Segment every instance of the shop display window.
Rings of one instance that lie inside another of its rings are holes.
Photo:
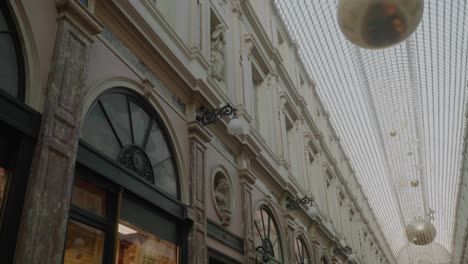
[[[0,167],[0,212],[2,211],[5,203],[4,204],[4,200],[6,200],[6,192],[8,180],[8,171],[6,168],[2,167]]]
[[[178,247],[173,243],[163,240],[136,227],[128,223],[121,221],[118,226],[118,247],[116,251],[116,264],[178,264]]]
[[[8,186],[10,181],[12,177],[11,166],[13,161],[11,158],[15,150],[16,145],[13,140],[11,140],[10,133],[4,130],[0,132],[0,224],[2,221],[3,213],[6,206],[9,190]]]
[[[104,232],[97,229],[73,220],[71,220],[68,225],[68,230],[64,258],[64,263],[71,264],[101,264],[103,258],[104,238]]]
[[[96,215],[103,217],[106,215],[106,194],[105,190],[94,185],[88,183],[78,178],[74,184],[72,196],[72,204]]]
[[[160,215],[154,207],[134,195],[127,192],[122,188],[103,179],[86,169],[79,166],[76,171],[72,195],[70,218],[68,225],[63,264],[99,264],[104,263],[127,264],[178,264],[180,260],[179,247],[177,243],[179,235],[177,224]]]

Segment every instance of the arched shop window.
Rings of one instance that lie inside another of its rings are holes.
[[[310,264],[311,262],[310,256],[308,252],[307,247],[302,237],[297,237],[295,243],[294,250],[295,248],[295,263],[300,264]]]
[[[123,166],[137,174],[147,182],[157,187],[173,196],[178,198],[178,180],[173,153],[164,128],[157,115],[135,95],[123,89],[118,89],[100,97],[93,105],[84,122],[81,136],[83,140]]]
[[[280,235],[278,231],[277,225],[270,211],[264,207],[260,207],[256,212],[254,222],[254,228],[255,246],[257,261],[261,263],[283,263],[283,256]]]
[[[165,263],[172,264],[185,263],[187,234],[186,206],[179,202],[179,185],[175,159],[166,129],[156,113],[148,102],[131,91],[123,88],[115,88],[101,95],[90,108],[83,124],[81,134],[82,141],[79,147],[64,256],[64,264],[113,263],[119,264],[144,263]]]
[[[23,90],[24,82],[23,74],[24,72],[24,67],[22,59],[21,48],[17,34],[15,25],[8,11],[5,1],[1,1],[5,3],[0,3],[0,89],[10,95],[18,99],[22,100],[24,96]]]

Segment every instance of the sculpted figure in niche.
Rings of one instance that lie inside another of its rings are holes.
[[[232,205],[231,198],[231,188],[228,180],[221,175],[215,177],[214,188],[214,197],[218,213],[220,217],[222,224],[225,226],[229,225],[231,218],[231,209]]]
[[[214,29],[211,34],[211,73],[212,77],[219,81],[223,81],[223,70],[225,61],[224,56],[225,58],[225,30],[222,24],[218,24]]]

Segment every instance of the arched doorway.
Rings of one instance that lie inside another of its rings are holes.
[[[64,257],[64,263],[74,263],[78,260],[84,263],[116,263],[120,264],[141,263],[166,263],[171,264],[184,263],[186,248],[186,207],[180,201],[178,168],[170,137],[164,125],[148,101],[128,89],[122,88],[114,88],[101,95],[92,105],[83,123],[78,154],[68,231]]]

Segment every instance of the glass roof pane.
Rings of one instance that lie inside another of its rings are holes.
[[[436,0],[426,0],[423,20],[417,30],[408,40],[390,48],[379,50],[369,50],[358,48],[346,40],[339,29],[336,18],[337,0],[275,0],[275,4],[291,36],[299,45],[299,53],[310,76],[316,82],[319,95],[330,114],[332,124],[341,138],[343,147],[356,171],[356,177],[360,182],[389,245],[395,256],[407,242],[404,232],[404,226],[416,217],[424,216],[430,208],[436,210],[434,223],[438,231],[436,241],[450,251],[452,246],[454,219],[463,137],[465,125],[468,46],[466,34],[468,3],[463,0],[444,1]],[[421,181],[420,188],[411,187],[409,183],[415,179]]]

